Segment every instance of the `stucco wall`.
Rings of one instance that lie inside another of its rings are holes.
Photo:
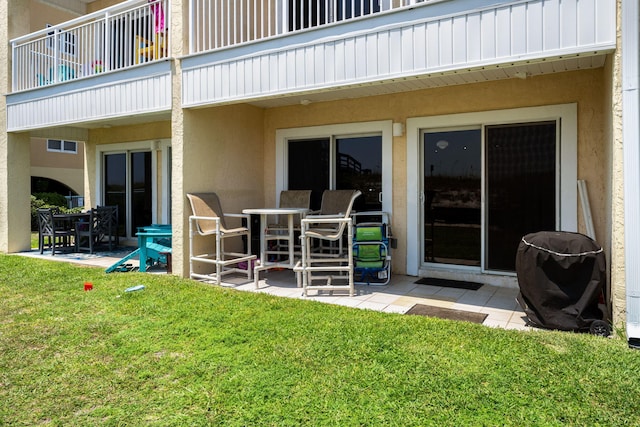
[[[84,195],[84,144],[79,142],[77,145],[77,153],[60,153],[47,151],[47,140],[40,138],[31,138],[31,176],[43,177],[56,180],[68,186],[79,195]]]
[[[243,208],[263,206],[263,110],[245,105],[236,105],[224,107],[184,111],[183,135],[177,135],[177,139],[182,139],[182,148],[179,143],[173,147],[175,172],[174,181],[181,180],[180,191],[173,190],[173,214],[183,212],[183,233],[180,239],[174,232],[173,251],[175,257],[174,266],[179,266],[189,242],[187,217],[192,214],[186,199],[186,192],[216,192],[220,198],[223,210],[229,213],[239,213]],[[188,262],[186,258],[182,264],[184,276],[188,275]]]
[[[5,96],[0,96],[0,252],[16,252],[30,249],[30,216],[28,215],[30,199],[30,177],[29,172],[30,140],[28,134],[7,134],[6,109],[6,100]],[[11,58],[11,51],[8,47],[10,40],[23,34],[29,26],[29,18],[28,3],[21,0],[10,0],[0,2],[0,45],[7,47],[0,50],[0,80],[3,89],[2,93],[10,93],[12,63]]]
[[[607,203],[611,193],[607,170],[610,161],[611,137],[607,131],[611,126],[611,117],[606,110],[607,68],[563,73],[530,78],[524,80],[516,79],[440,88],[367,98],[269,109],[265,113],[265,190],[267,198],[275,198],[275,129],[341,123],[381,120],[392,120],[396,122],[405,122],[406,118],[501,109],[571,103],[578,103],[578,178],[586,180],[589,194],[597,240],[608,248],[608,212]],[[394,272],[405,273],[407,231],[404,222],[406,215],[406,136],[393,138],[393,233],[398,239],[398,249],[394,251]],[[585,232],[584,222],[578,206],[579,230]]]
[[[63,10],[59,8],[53,7],[36,0],[31,0],[29,10],[32,12],[31,17],[30,28],[24,28],[24,34],[37,31],[46,28],[46,24],[54,25],[76,18],[78,15]]]
[[[614,323],[617,327],[623,327],[626,320],[626,294],[625,249],[624,242],[625,238],[624,221],[624,171],[623,166],[624,160],[622,111],[622,77],[621,38],[620,25],[618,25],[617,36],[618,48],[611,60],[612,77],[609,83],[611,98],[610,112],[612,119],[611,129],[613,140],[611,151],[612,160],[611,167],[612,193],[610,206],[611,230],[611,306]],[[621,22],[621,11],[620,2],[618,2],[618,22]]]

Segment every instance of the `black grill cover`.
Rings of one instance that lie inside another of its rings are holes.
[[[519,245],[516,260],[516,270],[520,291],[518,301],[532,324],[543,328],[573,331],[588,331],[593,321],[603,319],[603,313],[598,307],[598,302],[606,280],[606,262],[603,250],[596,242],[587,236],[578,233],[564,232],[538,232],[524,236]]]

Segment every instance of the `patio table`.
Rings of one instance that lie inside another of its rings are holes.
[[[57,213],[53,214],[53,220],[62,226],[65,231],[75,231],[75,223],[78,221],[90,221],[90,212],[77,212],[75,213]],[[70,248],[75,248],[75,238],[74,241],[74,245],[72,245],[70,240],[65,243]]]
[[[298,214],[302,219],[310,210],[306,208],[251,208],[241,211],[245,214],[249,214],[260,215],[260,262],[254,268],[254,280],[256,289],[258,288],[259,278],[259,272],[273,268],[282,268],[293,269],[296,263],[294,246],[295,242],[294,235],[294,217]],[[267,236],[266,231],[268,217],[274,215],[286,215],[288,220],[287,234],[281,236],[282,240],[287,240],[288,244],[288,257],[285,261],[279,260],[270,261],[268,258],[268,249],[266,240]]]

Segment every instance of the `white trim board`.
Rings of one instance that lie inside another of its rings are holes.
[[[407,139],[407,230],[413,229],[418,230],[420,223],[421,201],[421,179],[420,132],[424,129],[454,128],[468,126],[483,126],[497,124],[516,123],[529,121],[560,120],[560,158],[558,162],[560,169],[559,216],[558,220],[561,231],[577,231],[577,104],[562,104],[537,107],[531,107],[425,117],[409,118],[406,123]],[[419,275],[421,249],[419,234],[407,234],[407,275]]]

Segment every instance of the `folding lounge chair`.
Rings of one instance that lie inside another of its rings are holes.
[[[212,280],[219,285],[223,276],[232,273],[246,273],[249,281],[252,277],[251,261],[256,259],[256,256],[251,254],[251,236],[249,215],[223,213],[219,199],[216,193],[194,193],[186,195],[190,202],[193,214],[189,219],[190,241],[189,245],[190,253],[189,259],[190,269],[190,277],[196,279]],[[195,240],[196,236],[215,236],[214,253],[196,253],[196,247],[201,248],[203,243],[197,246]],[[241,245],[240,239],[246,237],[247,252],[225,251],[225,240],[235,238],[236,242],[229,242]],[[226,219],[231,217],[236,218],[244,218],[247,222],[247,226],[232,228],[228,227]],[[200,271],[195,271],[195,264],[206,264],[215,266],[215,271],[210,273],[204,273]],[[239,263],[246,263],[246,269],[240,268]]]
[[[380,285],[385,285],[389,283],[391,272],[391,257],[389,249],[389,239],[390,235],[388,221],[388,215],[384,212],[365,212],[354,214],[354,238],[353,247],[355,284]],[[380,217],[380,222],[366,222],[358,223],[358,218],[362,215],[366,215],[367,218],[374,217]]]
[[[341,200],[345,203],[341,206],[334,205],[335,213],[315,215],[309,215],[301,221],[301,243],[302,259],[297,264],[294,270],[297,274],[298,285],[303,287],[303,295],[308,296],[308,290],[348,290],[350,296],[354,296],[353,257],[353,230],[351,212],[355,199],[362,194],[357,190],[326,190],[323,195],[323,206],[326,200],[336,201]],[[313,250],[313,241],[339,243],[337,253],[334,248],[330,254],[322,250]],[[346,231],[347,236],[346,253],[342,250],[344,246],[341,243]],[[345,282],[337,285],[336,281]],[[321,280],[321,284],[314,283]]]

